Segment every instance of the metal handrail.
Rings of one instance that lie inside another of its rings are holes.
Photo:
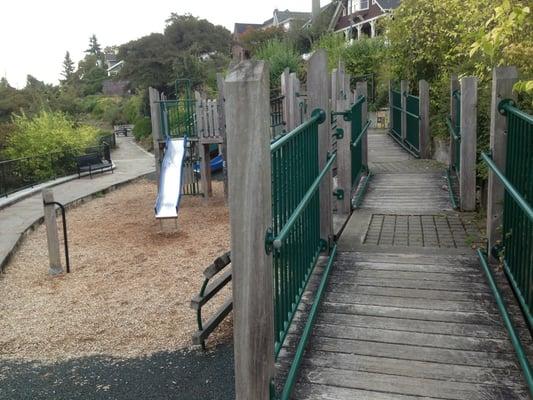
[[[329,159],[319,175],[312,184],[282,229],[276,237],[270,239],[271,242],[274,248],[279,249],[283,246],[283,241],[285,240],[294,224],[304,211],[306,207],[313,197],[319,188],[321,181],[329,170],[333,165],[337,155],[334,153]]]
[[[313,124],[317,122],[320,124],[325,121],[326,115],[323,109],[315,109],[312,113],[310,118],[275,142],[271,144],[270,150],[273,152],[293,137]]]
[[[528,114],[517,108],[516,109],[515,103],[513,100],[509,99],[504,99],[499,103],[498,108],[499,112],[503,114],[504,115],[508,112],[509,112],[519,117],[524,120],[530,124],[533,124],[533,116]]]
[[[361,140],[365,133],[367,133],[368,128],[370,127],[371,123],[370,121],[367,121],[359,135],[351,144],[352,147],[356,147]]]
[[[459,131],[455,128],[453,127],[452,122],[450,117],[446,117],[445,122],[449,132],[455,141],[459,141],[461,140],[461,136]]]
[[[504,185],[505,189],[517,203],[521,209],[525,212],[528,218],[533,221],[533,208],[526,200],[518,191],[507,178],[499,169],[492,159],[490,155],[482,151],[481,156],[487,165],[495,174],[502,183]]]

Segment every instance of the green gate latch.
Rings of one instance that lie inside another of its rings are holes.
[[[344,198],[344,190],[339,188],[334,191],[333,194],[338,200],[343,200]]]

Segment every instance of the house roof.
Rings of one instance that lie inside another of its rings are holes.
[[[124,60],[122,60],[114,64],[107,69],[107,72],[110,72],[123,65],[124,64]]]
[[[253,29],[260,28],[264,25],[263,24],[245,23],[235,23],[234,28],[234,34],[238,35],[242,34],[247,30],[251,28]]]
[[[298,12],[290,11],[287,9],[284,11],[274,10],[277,11],[278,19],[280,23],[289,19],[295,19],[306,20],[310,18],[312,13],[308,12]]]
[[[398,7],[400,4],[400,0],[375,0],[381,7],[382,8],[386,10],[390,9],[394,9]]]

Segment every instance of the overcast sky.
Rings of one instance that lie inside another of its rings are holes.
[[[167,19],[172,11],[181,14],[189,13],[224,26],[232,32],[234,22],[260,23],[271,17],[274,9],[297,11],[311,11],[311,0],[128,0],[94,0],[90,1],[68,0],[3,0],[0,6],[1,13],[0,28],[0,76],[6,77],[12,86],[21,87],[25,85],[26,75],[30,74],[48,83],[58,83],[65,53],[67,49],[76,63],[84,56],[83,52],[88,46],[88,38],[95,33],[102,47],[121,44],[153,32],[162,32]],[[323,6],[330,0],[321,0]]]

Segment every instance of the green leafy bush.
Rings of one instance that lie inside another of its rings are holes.
[[[271,87],[280,87],[280,78],[285,68],[289,68],[290,72],[298,72],[301,65],[301,57],[293,47],[287,42],[274,39],[267,42],[257,51],[254,58],[258,60],[264,60],[269,62],[270,66],[270,83]]]
[[[150,135],[152,130],[150,118],[146,117],[142,117],[138,119],[137,119],[134,127],[133,132],[135,139],[139,141],[140,140]]]
[[[72,121],[66,114],[59,112],[47,112],[43,111],[33,117],[29,117],[24,114],[13,116],[14,129],[7,139],[7,146],[3,153],[5,159],[16,159],[26,157],[33,157],[24,167],[26,174],[33,174],[39,181],[62,174],[63,169],[68,169],[75,156],[83,153],[84,149],[97,144],[100,132],[96,128],[85,125],[79,125]]]

